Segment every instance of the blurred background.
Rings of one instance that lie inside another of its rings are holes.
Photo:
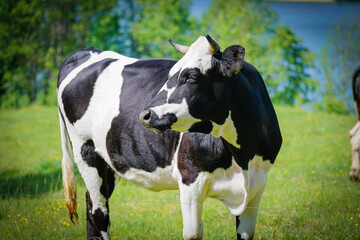
[[[219,42],[223,49],[232,44],[240,44],[246,48],[246,60],[256,66],[262,74],[273,102],[277,104],[294,105],[309,109],[316,109],[343,114],[353,113],[353,102],[351,94],[351,77],[354,70],[360,63],[360,3],[355,1],[349,2],[323,0],[315,2],[309,1],[295,1],[199,0],[172,0],[164,1],[142,0],[111,0],[107,1],[93,0],[84,1],[70,0],[54,0],[50,1],[38,0],[1,0],[0,8],[0,109],[19,108],[32,104],[56,106],[56,82],[58,71],[63,61],[72,53],[81,49],[92,47],[102,50],[112,50],[128,56],[139,58],[165,58],[178,59],[182,56],[172,48],[167,40],[171,38],[175,41],[189,46],[197,37],[208,33]]]
[[[62,155],[60,140],[56,93],[58,71],[64,60],[74,52],[84,48],[94,47],[103,50],[112,50],[127,56],[139,58],[162,58],[179,59],[183,56],[168,43],[169,38],[184,45],[190,45],[201,35],[209,34],[219,42],[223,49],[234,44],[242,44],[246,49],[245,60],[253,64],[261,72],[277,113],[284,141],[279,155],[270,173],[259,211],[255,239],[269,239],[360,240],[360,189],[358,183],[349,182],[349,172],[352,160],[348,133],[357,120],[354,114],[351,86],[353,72],[360,64],[360,2],[319,1],[315,2],[304,1],[188,0],[85,0],[0,0],[0,239],[84,239],[86,235],[86,221],[85,186],[77,170],[79,223],[75,225],[70,223],[62,189],[61,159]],[[111,198],[111,235],[113,239],[180,239],[182,235],[182,222],[178,191],[166,191],[155,193],[137,187],[121,178]],[[235,239],[235,219],[220,202],[209,198],[205,204],[203,215],[205,234],[204,239]]]

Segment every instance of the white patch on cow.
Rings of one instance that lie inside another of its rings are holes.
[[[178,119],[178,120],[183,118],[183,116],[185,116],[189,115],[188,105],[185,98],[184,97],[181,103],[168,103],[158,106],[151,108],[150,109],[154,111],[160,120],[165,114],[171,113],[175,114]]]
[[[106,240],[110,240],[110,234],[108,229],[108,231],[106,232],[102,231],[100,232],[103,239]],[[109,229],[109,226],[108,228]]]
[[[357,122],[353,128],[349,131],[350,142],[352,155],[352,164],[351,169],[349,174],[350,180],[355,181],[357,180],[360,174],[360,123],[358,120]]]
[[[203,204],[206,198],[207,190],[207,185],[210,173],[206,172],[200,172],[195,182],[188,186],[182,183],[182,179],[179,177],[180,200],[183,220],[183,239],[202,239],[203,235],[203,227],[202,216]]]
[[[170,71],[169,75],[170,77],[172,76],[179,71],[183,69],[190,68],[197,68],[201,71],[204,75],[206,71],[211,68],[212,53],[209,50],[210,45],[206,37],[202,36],[201,36],[192,44],[185,55],[174,65]]]
[[[165,168],[157,167],[155,171],[151,172],[144,171],[139,169],[131,168],[121,175],[124,179],[129,181],[140,187],[148,189],[154,191],[167,190],[171,190],[178,189],[177,182],[173,179],[172,175],[172,171],[174,166],[173,163]]]
[[[231,167],[228,169],[216,169],[210,176],[211,183],[208,195],[210,197],[218,199],[224,203],[232,214],[236,216],[240,216],[240,221],[241,223],[237,231],[241,235],[246,234],[250,237],[254,235],[257,214],[262,194],[265,188],[268,173],[272,165],[269,160],[263,161],[262,157],[256,156],[248,163],[248,170],[244,170],[233,160]]]
[[[213,124],[213,128],[210,134],[216,137],[222,137],[228,142],[239,149],[242,147],[236,142],[237,140],[237,132],[233,122],[231,118],[231,113],[229,110],[229,114],[224,124],[220,125],[219,125],[214,122],[212,122]]]

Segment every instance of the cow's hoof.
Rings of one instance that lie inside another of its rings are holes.
[[[357,175],[359,174],[357,174],[352,171],[351,171],[349,175],[350,181],[353,182],[357,182],[359,176]]]

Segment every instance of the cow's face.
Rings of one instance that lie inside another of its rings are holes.
[[[179,131],[201,131],[209,132],[205,129],[211,128],[211,122],[222,125],[229,113],[229,96],[228,92],[230,87],[228,83],[240,69],[244,60],[245,51],[243,47],[236,45],[230,46],[222,53],[217,42],[207,35],[206,37],[200,37],[189,47],[182,46],[170,41],[173,46],[185,55],[177,62],[170,71],[168,80],[150,104],[140,115],[140,120],[145,127],[148,127],[157,132],[162,132],[167,129],[171,129]]]

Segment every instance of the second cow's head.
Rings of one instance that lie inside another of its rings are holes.
[[[209,133],[212,127],[212,122],[220,125],[224,123],[229,114],[230,103],[229,98],[231,86],[230,82],[234,79],[241,68],[244,61],[245,49],[239,45],[232,45],[221,52],[219,44],[212,38],[208,35],[205,37],[199,37],[190,47],[181,45],[169,40],[174,47],[185,55],[170,69],[168,80],[148,106],[140,114],[139,118],[143,125],[157,132],[162,132],[167,129],[171,129],[179,131],[197,131]]]

